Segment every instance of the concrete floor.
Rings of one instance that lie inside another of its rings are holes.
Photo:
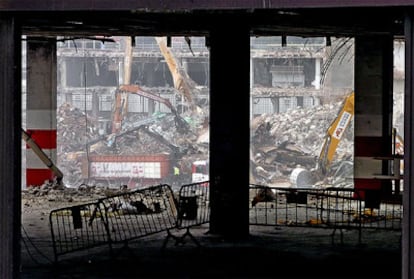
[[[333,278],[401,278],[401,263],[400,232],[383,232],[371,231],[363,232],[360,242],[356,231],[344,231],[342,245],[339,232],[335,233],[334,238],[330,237],[333,230],[309,228],[273,227],[251,227],[250,236],[243,240],[233,241],[208,233],[208,224],[190,230],[200,245],[200,248],[189,237],[185,238],[185,243],[176,245],[174,240],[170,239],[166,248],[161,248],[167,234],[161,233],[130,242],[127,247],[114,247],[112,257],[107,246],[69,254],[59,258],[58,264],[52,264],[53,254],[51,242],[46,239],[33,239],[22,246],[22,279],[53,278],[103,278],[107,279],[124,278]],[[40,250],[36,252],[35,246]]]

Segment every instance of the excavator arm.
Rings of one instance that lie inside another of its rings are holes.
[[[174,115],[177,127],[181,132],[186,133],[189,131],[189,125],[178,113],[174,107],[169,100],[144,90],[144,89],[137,85],[121,85],[118,90],[117,96],[122,96],[121,92],[125,92],[139,95],[146,98],[153,100],[157,102],[162,103],[168,107]],[[113,124],[119,123],[122,118],[122,109],[123,105],[121,97],[116,98],[116,103],[114,111],[113,120]],[[113,133],[119,131],[121,127],[117,129],[112,131]]]
[[[115,101],[114,106],[112,112],[112,121],[111,132],[114,133],[121,131],[122,127],[122,120],[123,120],[126,109],[127,103],[127,95],[122,93],[121,91],[117,90],[115,94]]]
[[[318,168],[321,170],[322,174],[326,174],[328,172],[330,164],[331,164],[336,151],[338,145],[345,131],[349,125],[351,121],[354,116],[354,91],[346,97],[340,110],[338,115],[328,128],[321,151],[319,157],[318,164]]]
[[[165,37],[155,37],[160,50],[167,64],[171,74],[172,74],[174,86],[184,97],[185,101],[187,102],[193,112],[195,108],[193,97],[193,91],[195,90],[196,86],[195,82],[192,80],[184,70],[172,52],[168,47]]]
[[[144,89],[137,85],[122,85],[119,87],[119,91],[127,92],[130,93],[137,94],[146,98],[165,104],[168,108],[172,110],[172,112],[176,114],[175,108],[172,105],[169,100],[161,97],[152,93],[145,91]]]

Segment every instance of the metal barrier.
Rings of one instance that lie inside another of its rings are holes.
[[[103,211],[108,230],[109,239],[111,243],[117,243],[121,242],[125,244],[130,241],[140,237],[164,231],[170,228],[176,227],[177,209],[176,200],[170,186],[166,185],[159,185],[133,191],[105,198],[100,200],[100,204]]]
[[[51,229],[51,233],[53,244],[53,249],[56,263],[58,256],[87,248],[91,248],[105,244],[110,244],[110,240],[106,224],[101,209],[99,201],[91,203],[62,208],[51,211],[49,218]]]
[[[184,243],[184,239],[188,236],[200,247],[199,243],[190,231],[192,227],[210,222],[210,196],[209,181],[181,186],[177,197],[169,185],[161,185],[140,189],[101,199],[94,202],[58,209],[51,211],[49,218],[52,236],[55,261],[62,255],[107,244],[112,253],[112,244],[119,243],[127,245],[129,241],[160,232],[168,232],[161,248],[165,248],[169,239],[174,239],[177,244]],[[366,198],[362,199],[357,196],[361,189],[357,191],[347,188],[310,189],[271,187],[250,184],[250,225],[313,227],[334,229],[332,235],[338,230],[342,233],[342,229],[358,229],[360,241],[362,229],[401,230],[402,222],[402,204],[383,201],[375,205]],[[180,235],[174,234],[173,230],[182,230],[186,232]]]
[[[271,187],[258,185],[250,185],[250,224],[255,225],[317,227],[333,229],[333,234],[340,229],[342,241],[342,229],[357,229],[359,232],[359,241],[361,241],[361,234],[363,229],[401,230],[402,220],[402,204],[398,203],[390,203],[383,201],[374,204],[366,199],[362,199],[357,195],[362,191],[346,188],[332,188],[320,189],[308,188],[304,189],[296,188]]]
[[[126,246],[129,241],[145,236],[165,231],[168,233],[163,245],[164,249],[169,238],[174,238],[176,243],[183,242],[184,237],[189,236],[199,245],[190,232],[190,228],[204,223],[209,222],[209,191],[208,182],[204,182],[181,186],[177,200],[169,185],[161,185],[144,188],[100,199],[95,202],[52,210],[49,216],[55,259],[56,263],[59,256],[76,251],[83,250],[103,245],[108,245],[111,252],[113,243],[122,243]],[[176,236],[170,231],[174,229],[187,229],[183,236]]]
[[[203,182],[184,185],[180,188],[178,202],[177,229],[185,229],[186,231],[183,235],[179,236],[174,235],[171,231],[171,229],[167,230],[168,234],[163,245],[164,248],[171,237],[176,240],[176,244],[183,243],[186,236],[189,236],[197,246],[201,246],[196,239],[190,232],[190,227],[198,226],[210,222],[210,202],[209,181],[205,182]]]

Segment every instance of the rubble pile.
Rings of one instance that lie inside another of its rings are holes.
[[[98,128],[94,119],[90,117],[82,111],[68,103],[63,103],[57,110],[57,165],[64,175],[64,184],[71,185],[79,185],[81,182],[81,160],[85,152],[87,142],[95,138],[98,133]]]
[[[64,181],[71,185],[79,184],[81,176],[81,158],[88,154],[104,155],[113,154],[146,154],[173,153],[181,160],[180,164],[184,172],[191,170],[191,162],[204,157],[208,154],[208,121],[186,119],[191,127],[191,131],[183,135],[177,131],[173,115],[159,114],[144,119],[140,116],[134,116],[129,118],[123,123],[124,127],[122,133],[100,136],[94,120],[69,104],[63,104],[58,111],[58,165],[64,174]],[[341,101],[307,109],[300,108],[279,114],[264,114],[253,119],[251,126],[251,156],[253,183],[270,184],[288,180],[293,170],[299,166],[309,170],[314,169],[323,144],[327,129],[338,114],[338,110],[341,106]],[[335,169],[336,162],[353,159],[353,121],[350,126],[346,131],[338,146],[332,167]]]
[[[293,170],[298,167],[308,170],[313,170],[316,166],[318,157],[321,151],[326,133],[328,128],[338,114],[338,110],[341,106],[341,102],[336,102],[312,108],[306,109],[299,108],[285,113],[275,114],[264,114],[254,119],[251,124],[251,160],[254,178],[254,182],[260,184],[270,184],[282,181],[288,181]],[[338,146],[332,165],[332,172],[333,174],[338,162],[352,160],[353,154],[353,120],[349,127],[345,132]]]
[[[93,185],[87,185],[83,184],[76,188],[68,188],[56,183],[54,180],[50,182],[45,182],[42,186],[38,187],[30,187],[22,191],[22,197],[26,200],[36,197],[44,197],[47,201],[52,202],[64,202],[71,203],[75,201],[78,202],[86,202],[122,193],[128,190],[127,188],[117,188],[97,187]]]
[[[98,127],[95,125],[96,121],[92,118],[84,113],[84,112],[68,103],[64,103],[58,108],[57,113],[57,123],[58,153],[58,157],[67,153],[75,152],[83,150],[86,142],[95,138],[98,133]]]
[[[63,208],[63,207],[76,205],[98,200],[99,199],[123,193],[130,190],[126,188],[121,188],[117,189],[106,187],[100,187],[85,185],[83,184],[76,188],[65,187],[56,183],[56,180],[51,182],[45,182],[41,187],[30,187],[22,190],[22,207],[23,219],[29,216],[39,214],[41,220],[47,220],[45,216],[49,216],[51,208]],[[36,224],[40,220],[36,219]]]
[[[73,186],[82,185],[82,160],[86,159],[91,155],[125,155],[172,154],[178,160],[182,170],[191,172],[191,162],[195,159],[208,157],[208,135],[205,124],[209,122],[200,117],[186,117],[190,130],[184,134],[177,127],[174,115],[162,113],[157,113],[149,117],[138,115],[131,116],[124,121],[122,131],[118,133],[107,133],[101,136],[96,120],[85,114],[80,110],[65,102],[58,110],[57,132],[58,136],[58,166],[64,174],[64,183]],[[201,113],[202,117],[207,114]]]
[[[78,109],[66,103],[58,108],[58,160],[57,165],[64,175],[64,186],[77,186],[78,191],[72,192],[73,188],[59,188],[55,184],[46,182],[42,187],[28,188],[26,194],[34,196],[44,196],[52,200],[65,200],[69,202],[80,195],[90,199],[107,195],[115,189],[106,187],[97,187],[84,185],[82,179],[82,158],[91,154],[103,155],[112,154],[140,154],[175,153],[180,160],[180,166],[183,172],[191,172],[191,162],[208,157],[209,145],[209,130],[207,113],[202,114],[204,118],[194,119],[186,118],[192,130],[184,135],[179,133],[175,125],[174,116],[165,114],[152,116],[152,120],[144,125],[135,125],[142,122],[142,116],[130,117],[124,124],[126,128],[120,134],[112,135],[101,135],[98,128],[97,121]],[[251,126],[251,162],[253,183],[271,185],[283,181],[288,181],[293,170],[299,166],[310,170],[315,168],[327,129],[336,116],[342,103],[338,102],[309,109],[298,109],[278,114],[264,114],[253,119]],[[333,167],[338,161],[347,160],[352,160],[353,150],[353,121],[350,128],[345,132],[336,152]]]

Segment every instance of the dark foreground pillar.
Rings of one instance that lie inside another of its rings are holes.
[[[248,28],[233,18],[229,17],[221,22],[217,21],[217,27],[212,30],[210,38],[211,96],[210,101],[210,165],[211,209],[210,232],[224,235],[231,238],[243,238],[249,235],[249,211],[248,204],[250,127],[249,129],[249,101],[250,91],[249,87],[250,67],[250,38]]]
[[[414,278],[414,199],[413,184],[414,180],[413,176],[414,172],[413,156],[414,146],[414,132],[413,128],[414,114],[414,79],[413,75],[414,59],[414,13],[412,13],[406,17],[405,24],[405,98],[404,102],[405,106],[404,111],[404,161],[409,163],[404,163],[404,183],[403,206],[404,210],[403,219],[402,258],[402,279],[409,279]]]
[[[0,57],[0,129],[1,129],[0,136],[0,278],[5,279],[14,279],[19,277],[20,255],[20,232],[21,218],[20,214],[21,210],[20,206],[21,202],[21,147],[22,143],[21,132],[21,53],[21,41],[20,37],[17,33],[15,21],[11,18],[0,16],[0,42],[1,46]]]
[[[374,157],[380,157],[391,158],[393,150],[392,139],[393,91],[392,85],[393,75],[393,37],[386,35],[377,35],[367,36],[355,37],[355,115],[354,178],[355,188],[359,196],[363,199],[372,200],[372,204],[379,204],[380,200],[392,199],[392,181],[388,179],[378,179],[377,174],[389,175],[391,167],[392,160],[379,160]]]

